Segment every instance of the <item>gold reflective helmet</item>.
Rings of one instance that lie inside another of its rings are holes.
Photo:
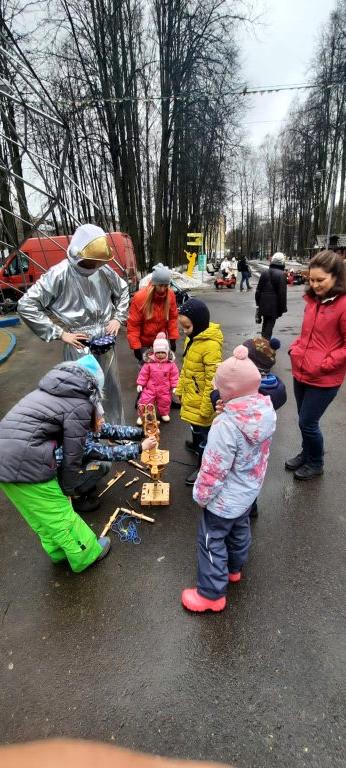
[[[106,236],[100,236],[90,242],[82,249],[78,251],[78,256],[80,260],[90,260],[95,261],[108,262],[112,257],[112,252],[107,240]]]

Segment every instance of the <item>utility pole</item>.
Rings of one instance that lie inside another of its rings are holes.
[[[326,246],[328,250],[329,247],[333,216],[334,212],[336,195],[338,175],[338,170],[339,164],[337,159],[336,162],[333,179],[331,191],[330,206],[328,222],[327,235]],[[337,151],[336,153],[336,159],[338,156]]]

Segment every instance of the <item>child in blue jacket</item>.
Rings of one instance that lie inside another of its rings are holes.
[[[218,390],[224,406],[223,411],[214,420],[210,430],[199,473],[194,486],[193,498],[203,509],[198,536],[198,575],[196,588],[183,590],[182,605],[189,610],[199,612],[210,610],[217,612],[223,610],[226,604],[226,594],[229,581],[239,581],[242,567],[246,562],[251,541],[249,515],[252,503],[256,498],[263,483],[267,467],[270,446],[276,423],[276,416],[270,397],[259,394],[258,389],[261,377],[257,368],[248,357],[248,349],[242,345],[235,349],[233,355],[218,367],[215,376],[215,385]]]

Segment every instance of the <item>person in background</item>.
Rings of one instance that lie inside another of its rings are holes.
[[[248,290],[253,289],[249,282],[249,278],[251,277],[251,270],[247,260],[245,256],[241,256],[238,262],[238,270],[242,276],[240,286],[240,291],[243,291],[244,283],[245,282]]]
[[[215,376],[215,385],[224,404],[224,410],[214,421],[210,430],[199,473],[193,489],[193,498],[203,510],[198,535],[198,566],[197,587],[183,590],[181,598],[183,606],[190,611],[201,612],[208,610],[219,612],[225,608],[228,583],[240,581],[242,567],[246,563],[251,542],[249,515],[252,503],[256,499],[264,480],[272,437],[276,427],[276,416],[270,399],[259,394],[258,389],[261,377],[257,367],[248,359],[248,349],[241,345],[235,348],[233,355],[218,367]]]
[[[137,391],[139,394],[138,406],[151,404],[156,406],[157,416],[161,418],[163,422],[170,422],[170,411],[172,400],[172,394],[177,384],[179,377],[179,371],[175,362],[174,353],[170,350],[168,341],[163,333],[159,333],[154,341],[152,351],[144,354],[144,362],[137,379]],[[142,420],[140,415],[137,420],[137,424],[142,425]]]
[[[304,299],[306,304],[300,336],[291,345],[289,349],[292,369],[294,390],[302,439],[302,447],[299,453],[285,462],[285,468],[293,472],[296,480],[310,480],[323,473],[324,459],[324,445],[323,436],[319,426],[319,420],[336,396],[344,379],[346,371],[346,266],[343,259],[331,251],[323,251],[312,258],[309,267],[309,286]]]
[[[58,340],[64,343],[63,354],[64,360],[76,360],[83,354],[85,345],[90,339],[107,335],[116,337],[121,326],[126,324],[129,302],[129,293],[127,285],[107,263],[112,259],[112,253],[105,232],[99,227],[92,224],[84,224],[78,228],[72,238],[67,251],[67,258],[51,268],[32,286],[18,302],[18,312],[23,320],[43,341],[50,342]],[[118,368],[113,345],[109,350],[98,358],[105,375],[104,404],[107,420],[119,424],[124,422],[124,417]]]
[[[233,255],[230,259],[230,265],[231,273],[236,277],[237,272],[238,264],[236,257]]]
[[[224,278],[228,278],[230,276],[231,272],[231,264],[228,258],[226,256],[221,262],[219,270],[222,275]]]
[[[142,364],[145,349],[151,348],[158,333],[163,332],[169,340],[171,349],[174,353],[176,346],[176,341],[179,336],[178,321],[178,311],[174,291],[170,288],[171,272],[164,264],[157,264],[153,270],[150,283],[134,294],[131,302],[127,326],[128,343],[138,361]]]
[[[267,339],[271,339],[274,326],[277,319],[287,312],[287,279],[284,273],[285,265],[285,254],[278,252],[272,256],[269,268],[262,272],[255,293],[255,300],[257,308],[257,315],[260,323],[263,318],[262,331],[262,336]]]
[[[95,429],[103,411],[101,403],[104,383],[104,373],[93,355],[85,355],[77,361],[67,361],[56,366],[41,379],[38,388],[21,399],[0,422],[0,488],[40,539],[42,547],[54,563],[68,561],[73,571],[80,572],[105,556],[110,548],[110,540],[107,536],[99,539],[73,509],[70,497],[79,498],[95,484],[104,474],[104,467],[92,473],[83,464],[85,444],[89,432]],[[63,447],[62,463],[58,468],[55,453],[58,447]]]
[[[185,336],[183,364],[175,394],[181,400],[181,418],[190,424],[192,432],[192,440],[184,442],[187,449],[198,455],[198,467],[185,479],[186,485],[193,485],[197,476],[207,438],[208,433],[214,417],[214,412],[210,399],[210,395],[213,387],[212,383],[217,366],[222,359],[223,335],[219,324],[210,322],[210,314],[206,304],[196,299],[190,299],[182,306],[179,318],[179,323]]]

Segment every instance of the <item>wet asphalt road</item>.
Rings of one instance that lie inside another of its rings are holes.
[[[178,410],[173,411],[171,425],[162,425],[161,447],[170,449],[172,460],[166,475],[172,486],[172,506],[155,511],[156,525],[142,524],[138,530],[142,544],[121,544],[113,533],[113,550],[103,563],[78,576],[65,568],[52,565],[17,512],[1,497],[0,623],[1,629],[1,743],[8,743],[52,736],[67,736],[112,741],[125,746],[164,755],[230,761],[240,768],[324,768],[345,766],[345,439],[346,390],[342,391],[323,419],[326,442],[326,474],[312,483],[298,484],[283,469],[284,458],[296,453],[299,443],[286,347],[299,330],[302,313],[301,288],[289,288],[289,313],[278,322],[275,333],[283,341],[277,369],[288,385],[289,402],[279,414],[268,473],[260,499],[260,516],[253,526],[253,546],[243,582],[230,588],[228,605],[223,614],[196,616],[184,612],[179,601],[181,588],[195,584],[195,545],[198,511],[183,480],[194,459],[182,446],[189,429],[180,422]],[[59,359],[59,345],[44,345],[22,326],[15,355],[0,368],[1,414],[35,385],[39,376]],[[205,295],[213,320],[221,322],[225,333],[225,355],[231,352],[234,345],[255,332],[253,293],[225,292],[218,294],[210,290]],[[133,422],[136,366],[124,343],[119,342],[119,356],[128,422]],[[104,498],[102,509],[87,518],[99,533],[115,506],[131,497],[121,481]],[[136,472],[126,464],[126,482]]]

